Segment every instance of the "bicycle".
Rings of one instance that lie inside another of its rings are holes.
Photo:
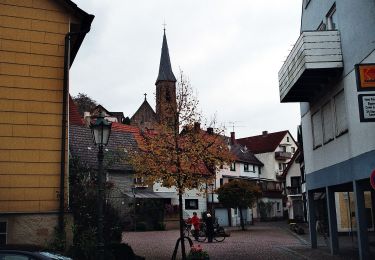
[[[216,242],[220,242],[224,241],[227,235],[226,234],[224,228],[219,226],[219,224],[215,223],[214,226],[214,231],[213,238]],[[197,241],[202,242],[206,241],[207,237],[207,231],[206,226],[203,222],[199,231],[198,233],[197,240]]]

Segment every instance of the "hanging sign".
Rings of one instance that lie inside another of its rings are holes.
[[[371,91],[375,90],[375,64],[359,64],[354,67],[356,67],[357,81],[357,87],[358,91]]]
[[[375,170],[373,170],[370,176],[370,182],[373,189],[375,190]]]

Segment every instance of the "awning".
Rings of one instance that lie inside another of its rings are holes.
[[[124,194],[129,197],[134,198],[134,194],[136,198],[154,198],[159,199],[168,198],[172,198],[176,197],[176,193],[170,192],[161,192],[143,191],[136,191],[135,194],[132,192],[125,192]]]

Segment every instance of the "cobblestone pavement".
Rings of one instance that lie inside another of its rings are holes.
[[[205,242],[201,243],[195,242],[201,245],[209,254],[211,260],[220,259],[224,260],[229,259],[237,260],[246,259],[338,259],[332,257],[328,251],[320,250],[311,250],[307,244],[287,230],[284,224],[272,223],[257,223],[253,226],[247,227],[247,231],[231,230],[231,236],[227,238],[222,242],[207,243]],[[147,260],[167,259],[171,259],[174,247],[179,234],[177,229],[170,231],[136,232],[127,232],[123,234],[123,242],[130,244],[136,254],[146,257]]]

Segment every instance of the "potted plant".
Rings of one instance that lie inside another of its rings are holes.
[[[194,245],[190,247],[192,248],[191,249],[187,257],[188,260],[209,260],[209,256],[207,252],[202,249],[201,245]]]

